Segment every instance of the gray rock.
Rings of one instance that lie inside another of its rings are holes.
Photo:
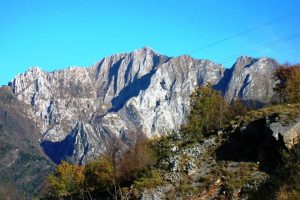
[[[197,167],[193,160],[189,160],[186,166],[185,165],[185,170],[186,172],[189,176],[193,174],[197,171]]]
[[[286,147],[290,149],[296,144],[298,144],[300,140],[300,118],[297,118],[291,122],[290,122],[287,124],[284,123],[280,121],[280,118],[277,118],[275,122],[271,122],[270,121],[269,126],[273,133],[272,133],[274,137],[278,140],[279,139],[283,139],[283,143],[284,142]]]
[[[173,189],[174,189],[172,185],[168,185],[164,186],[159,186],[151,189],[147,189],[142,192],[141,195],[140,199],[143,200],[162,200],[167,199],[167,195],[166,197],[167,192]]]

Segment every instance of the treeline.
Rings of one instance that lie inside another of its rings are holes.
[[[150,145],[151,145],[144,135],[140,134],[137,139],[134,145],[133,145],[126,151],[121,154],[120,146],[113,144],[107,147],[107,151],[100,156],[87,162],[86,165],[82,166],[75,164],[71,164],[64,161],[60,164],[52,174],[48,176],[48,191],[49,191],[44,199],[92,199],[101,197],[103,198],[107,197],[117,199],[122,195],[122,187],[129,186],[136,180],[143,177],[150,178],[153,174],[151,170],[157,162],[156,156]]]

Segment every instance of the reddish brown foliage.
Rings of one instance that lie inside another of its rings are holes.
[[[295,103],[300,101],[300,66],[286,67],[284,66],[277,69],[274,74],[276,80],[278,81],[274,90],[279,93],[280,97],[281,97],[281,101],[291,103]]]

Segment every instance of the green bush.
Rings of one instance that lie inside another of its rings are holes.
[[[170,136],[166,136],[161,138],[155,139],[151,142],[150,147],[153,151],[158,161],[159,160],[169,157],[172,154],[171,149],[174,144],[174,142],[171,138]]]
[[[201,138],[201,136],[208,136],[212,134],[212,130],[218,129],[224,127],[229,121],[232,117],[232,111],[230,106],[223,98],[220,93],[221,92],[216,91],[212,88],[210,84],[206,86],[201,86],[194,91],[191,96],[191,109],[186,124],[182,126],[181,131],[183,133],[192,135],[192,137],[196,136]]]
[[[161,177],[159,170],[150,170],[145,172],[138,178],[134,181],[134,186],[137,188],[143,189],[144,188],[152,188],[161,185],[165,184]]]

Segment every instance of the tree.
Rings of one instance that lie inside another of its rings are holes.
[[[109,190],[114,186],[114,180],[116,179],[115,170],[113,166],[113,162],[110,157],[106,155],[102,155],[95,160],[92,160],[87,163],[85,167],[85,171],[84,171],[86,178],[86,183],[89,191],[93,192],[96,191],[101,192]]]
[[[274,91],[275,91],[279,94],[280,98],[280,101],[283,102],[284,100],[285,95],[286,91],[287,80],[291,77],[291,68],[285,67],[283,66],[275,70],[274,75],[275,79],[277,82],[275,86]]]
[[[51,191],[54,196],[61,197],[71,195],[76,193],[78,194],[82,194],[83,192],[85,178],[84,173],[83,174],[84,169],[82,166],[66,163],[68,162],[63,161],[56,169],[56,171],[48,176],[49,186]]]
[[[57,168],[55,172],[48,177],[48,181],[52,192],[52,196],[59,197],[71,197],[80,194],[82,198],[87,197],[91,199],[93,198],[91,197],[106,196],[116,200],[121,194],[121,185],[125,185],[132,184],[134,180],[143,174],[146,174],[156,162],[155,155],[151,148],[148,140],[146,136],[142,134],[136,134],[138,135],[134,144],[125,151],[124,151],[124,146],[120,146],[120,141],[116,138],[112,138],[107,144],[106,152],[94,159],[88,161],[85,166],[79,166],[75,164],[70,164],[63,161]]]
[[[218,91],[213,90],[210,84],[198,87],[192,94],[191,97],[191,110],[186,124],[183,126],[182,131],[188,133],[194,133],[203,135],[207,135],[210,131],[214,129],[221,128],[229,120],[230,116],[230,108],[229,104],[225,101]]]
[[[241,98],[236,98],[238,99],[233,100],[230,105],[232,114],[232,116],[241,116],[247,113],[248,109],[252,109],[248,107],[248,108],[246,107],[240,99]]]
[[[287,79],[285,91],[287,95],[286,100],[287,98],[287,102],[294,103],[300,102],[300,67],[293,67],[291,71],[292,71],[291,76],[288,80]]]
[[[91,160],[85,165],[86,184],[89,192],[98,193],[108,192],[114,199],[118,199],[119,192],[121,192],[120,187],[120,173],[119,169],[120,157],[120,150],[123,148],[118,138],[111,137],[106,146],[106,152],[105,152],[97,158],[95,160]]]
[[[121,178],[123,182],[129,182],[136,178],[140,172],[149,170],[156,163],[156,159],[155,155],[153,151],[150,147],[149,141],[146,137],[146,136],[142,134],[138,134],[135,144],[130,148],[129,148],[123,156],[121,160],[120,167],[120,172]]]
[[[274,71],[274,75],[275,79],[277,82],[274,89],[280,96],[281,102],[294,103],[295,103],[300,101],[300,66],[296,66],[290,67],[283,66]]]

